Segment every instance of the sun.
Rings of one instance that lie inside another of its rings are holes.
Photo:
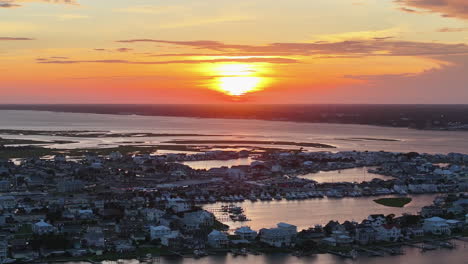
[[[255,91],[260,89],[260,85],[262,81],[261,77],[241,76],[231,76],[227,77],[221,77],[217,78],[217,85],[219,90],[231,96],[241,96],[247,93]]]
[[[232,97],[238,97],[257,91],[262,90],[266,82],[266,78],[259,76],[261,68],[261,65],[251,64],[228,63],[217,65],[209,71],[215,74],[214,81],[209,85],[214,89]]]

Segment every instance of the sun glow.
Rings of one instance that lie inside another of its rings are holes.
[[[252,92],[260,89],[260,85],[262,81],[261,77],[241,76],[232,76],[230,77],[221,77],[217,78],[218,84],[217,83],[218,89],[227,94],[233,96],[241,96],[249,92]]]
[[[218,65],[214,68],[210,69],[210,72],[215,73],[214,82],[210,84],[211,88],[219,91],[227,95],[235,97],[239,97],[249,93],[261,90],[265,86],[266,78],[259,76],[259,71],[263,69],[258,65],[252,64],[234,64],[222,64]]]

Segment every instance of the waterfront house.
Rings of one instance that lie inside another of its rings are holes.
[[[278,247],[288,247],[293,245],[295,237],[297,233],[297,228],[296,226],[284,223],[279,223],[276,228],[272,228],[268,229],[264,228],[260,230],[259,234],[260,238],[260,241],[265,243],[271,246]]]
[[[171,209],[176,213],[183,212],[185,212],[191,210],[191,206],[185,199],[179,198],[169,198],[167,201],[166,208]]]
[[[372,243],[377,240],[376,239],[377,235],[376,230],[369,225],[360,225],[356,228],[356,232],[355,239],[358,244],[365,245]]]
[[[336,244],[339,245],[345,245],[350,244],[354,241],[353,240],[349,235],[348,232],[344,231],[333,231],[330,237],[334,239]]]
[[[383,225],[384,224],[386,224],[386,219],[384,215],[382,214],[373,214],[375,215],[370,215],[367,219],[371,225],[372,227],[377,228]]]
[[[214,215],[204,210],[197,210],[199,211],[189,212],[185,212],[183,216],[181,221],[182,221],[184,229],[187,231],[201,230],[206,229],[210,227],[214,224]]]
[[[433,217],[425,219],[424,218],[423,228],[424,232],[433,234],[434,235],[450,235],[451,233],[450,227],[447,223],[447,220],[439,217]]]
[[[402,234],[401,233],[401,229],[396,225],[388,224],[384,224],[377,228],[375,228],[377,234],[376,238],[378,241],[382,241],[393,242],[397,241],[401,238]]]
[[[244,226],[235,230],[235,234],[237,235],[242,239],[250,241],[255,240],[256,236],[257,236],[257,232],[253,230],[250,227]]]
[[[208,233],[208,245],[211,247],[216,248],[220,248],[227,247],[229,243],[229,242],[228,238],[226,234],[217,230],[213,230],[209,235]]]

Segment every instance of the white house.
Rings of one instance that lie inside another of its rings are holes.
[[[396,241],[402,236],[401,231],[399,227],[395,225],[385,224],[386,225],[382,225],[379,227],[374,229],[377,231],[376,235],[376,239],[379,241],[387,241],[392,242]]]
[[[175,213],[184,212],[191,210],[191,205],[185,200],[181,198],[171,198],[167,200],[166,208],[171,208]]]
[[[220,248],[225,247],[230,243],[226,234],[217,230],[213,230],[209,235],[208,233],[208,245],[214,248]]]
[[[45,222],[43,221],[45,220],[40,220],[40,221],[34,224],[33,223],[32,230],[33,232],[40,235],[51,233],[55,232],[56,228],[53,226]]]
[[[293,244],[295,235],[297,234],[297,228],[296,226],[284,223],[279,223],[277,228],[261,229],[259,233],[260,237],[260,241],[261,241],[272,246],[279,247],[289,246]]]
[[[439,217],[432,217],[424,220],[423,228],[424,232],[429,233],[431,233],[435,235],[450,235],[451,233],[450,227],[448,223],[447,225],[447,220]]]
[[[241,227],[235,230],[235,234],[239,236],[242,239],[248,240],[250,241],[255,239],[257,235],[257,232],[253,230],[249,227],[243,226],[245,227]]]

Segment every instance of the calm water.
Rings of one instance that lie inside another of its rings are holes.
[[[396,256],[374,257],[369,257],[361,256],[355,260],[345,259],[333,255],[325,254],[319,254],[314,256],[298,258],[290,255],[282,254],[275,254],[255,256],[253,255],[235,257],[229,254],[225,256],[211,256],[199,259],[179,258],[161,258],[160,261],[154,263],[171,264],[217,264],[221,263],[226,264],[303,264],[307,263],[310,264],[439,264],[443,263],[458,264],[468,264],[468,246],[466,242],[458,241],[454,241],[457,246],[454,250],[443,249],[421,253],[419,249],[411,248],[404,248],[405,255]],[[136,260],[129,260],[122,262],[126,264],[135,264],[140,263]],[[67,264],[88,264],[84,262],[75,262]],[[106,264],[110,264],[113,262],[103,262]]]
[[[366,167],[347,169],[337,171],[321,171],[317,173],[312,173],[300,176],[302,178],[314,180],[320,183],[341,182],[357,182],[370,181],[375,178],[386,180],[392,179],[393,177],[382,175],[369,173],[366,171],[370,168]]]
[[[229,225],[232,229],[245,225],[249,226],[253,229],[258,230],[262,228],[275,227],[277,223],[284,222],[298,226],[299,230],[306,229],[314,226],[318,224],[324,225],[331,220],[336,220],[342,222],[346,220],[354,220],[359,222],[366,218],[371,214],[388,214],[392,213],[398,215],[405,213],[418,213],[423,206],[432,204],[433,200],[437,195],[431,194],[429,195],[414,195],[412,202],[401,208],[386,207],[378,204],[373,201],[377,197],[341,198],[343,199],[330,198],[301,200],[261,201],[253,202],[249,201],[235,204],[243,207],[246,215],[251,221],[243,222],[233,222],[226,219],[220,219],[225,223]],[[208,210],[220,207],[226,203],[207,204],[203,207]],[[393,196],[381,196],[384,197],[395,197]]]
[[[217,160],[195,161],[187,161],[182,163],[186,165],[187,165],[194,169],[207,169],[223,167],[224,166],[229,167],[241,165],[249,165],[254,161],[252,158],[248,157],[249,158],[245,158],[226,160]]]
[[[220,137],[203,137],[203,139],[283,140],[301,142],[313,142],[330,144],[338,147],[334,151],[346,150],[399,151],[405,152],[414,151],[432,153],[465,152],[468,148],[468,134],[464,132],[432,131],[422,131],[403,128],[334,124],[320,124],[248,120],[204,119],[172,117],[131,116],[72,113],[37,112],[32,111],[0,111],[0,127],[6,129],[80,130],[109,130],[119,132],[189,133],[227,135]],[[95,147],[104,144],[117,145],[124,141],[128,141],[128,138],[88,138],[82,139],[72,138],[72,140],[80,140],[80,144],[70,144],[66,147]],[[144,141],[151,145],[172,139],[172,137],[158,138],[138,138],[138,141]],[[356,138],[392,139],[400,141],[355,140]],[[51,137],[28,136],[24,138],[51,139]],[[195,139],[189,137],[177,139]],[[66,138],[53,138],[57,139],[68,139]],[[318,150],[313,148],[309,150]]]

